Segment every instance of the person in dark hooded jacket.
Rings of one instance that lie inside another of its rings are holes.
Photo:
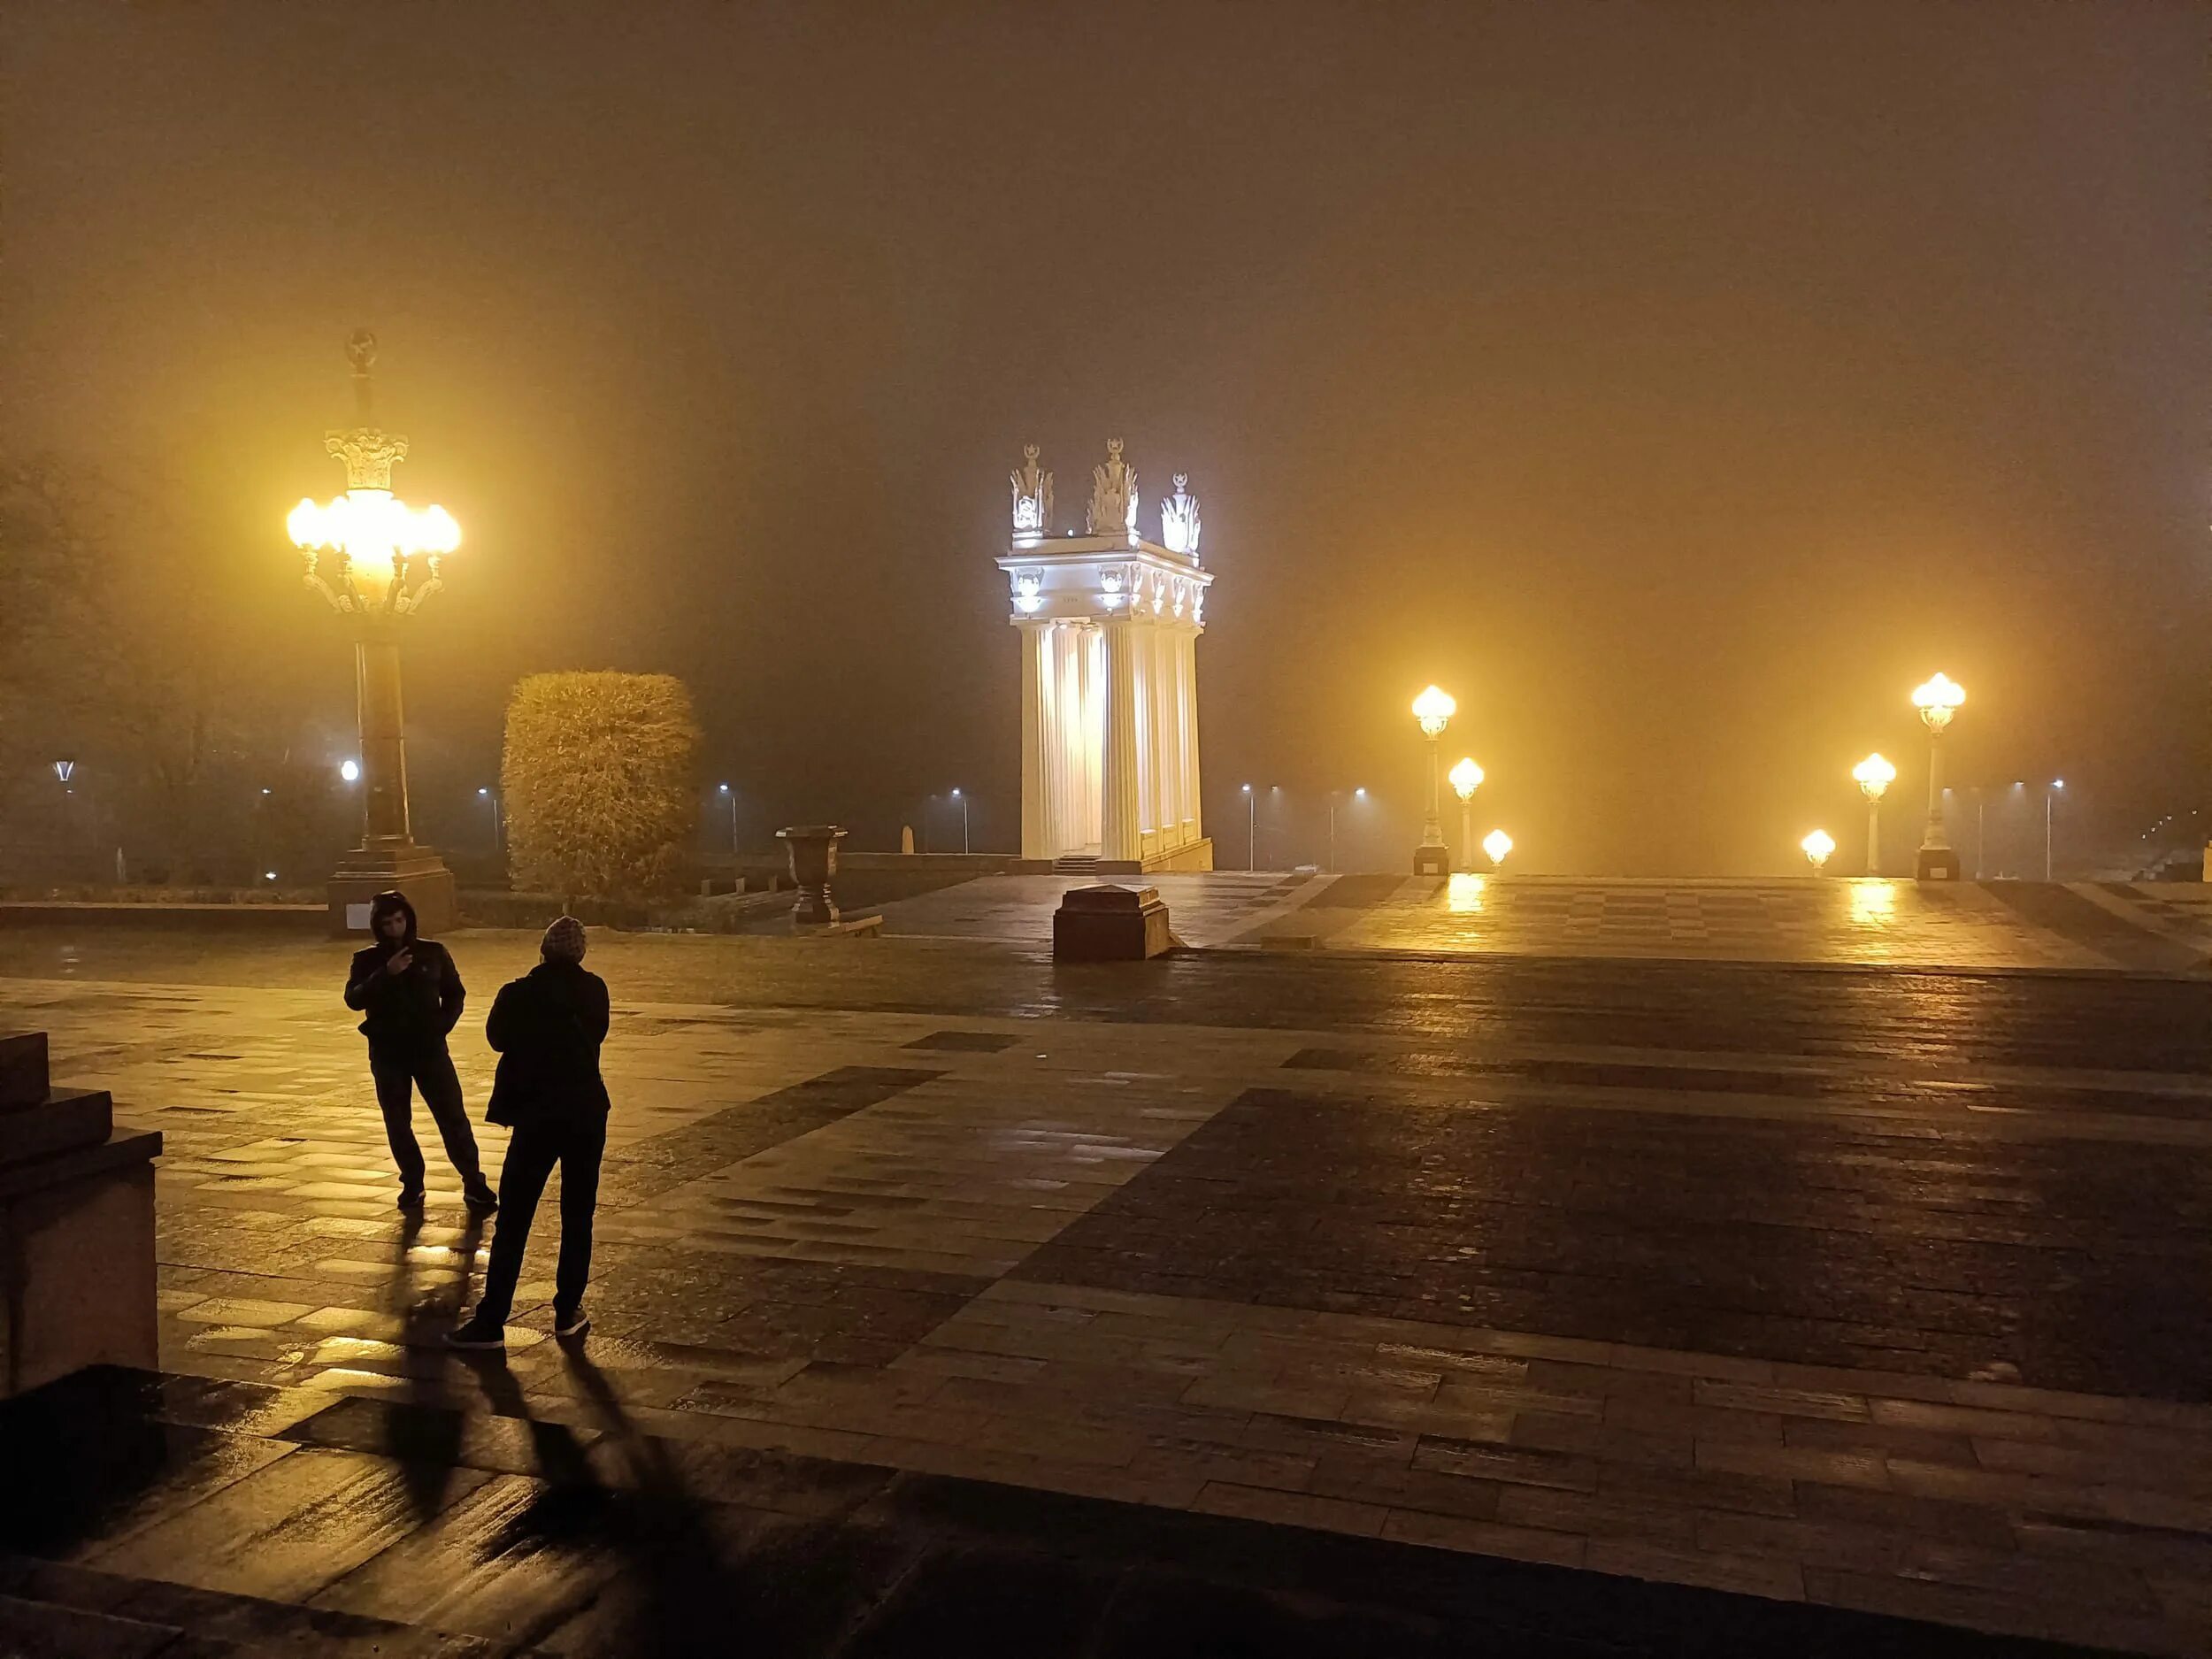
[[[466,993],[449,952],[438,942],[419,939],[415,910],[402,893],[389,890],[373,898],[370,917],[374,942],[355,954],[344,995],[346,1005],[365,1016],[359,1028],[368,1040],[370,1064],[393,1156],[402,1181],[401,1209],[419,1210],[423,1204],[426,1165],[411,1124],[412,1093],[419,1087],[441,1134],[447,1155],[464,1180],[464,1200],[471,1212],[483,1216],[498,1209],[498,1199],[487,1181],[446,1040],[460,1016]]]
[[[610,1105],[598,1057],[611,1017],[605,981],[581,966],[587,942],[582,923],[564,915],[546,931],[540,965],[500,990],[487,1024],[487,1041],[501,1055],[487,1119],[513,1130],[502,1175],[506,1206],[495,1233],[482,1294],[473,1317],[446,1338],[457,1348],[503,1348],[503,1336],[536,1207],[556,1164],[561,1168],[561,1234],[553,1312],[554,1334],[579,1338],[589,1329],[581,1304],[589,1273],[595,1205]]]

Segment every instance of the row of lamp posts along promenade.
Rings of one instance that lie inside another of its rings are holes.
[[[1944,819],[1943,737],[1966,695],[1962,686],[1939,672],[1912,691],[1912,701],[1931,736],[1927,820],[1915,869],[1917,879],[1956,880],[1960,872],[1956,852],[1949,847]],[[1895,766],[1877,751],[1853,766],[1851,773],[1868,805],[1866,875],[1880,875],[1880,804],[1887,787],[1898,774]],[[1816,828],[1803,838],[1799,846],[1816,872],[1823,871],[1838,843],[1824,829]]]

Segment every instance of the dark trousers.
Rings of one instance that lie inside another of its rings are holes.
[[[605,1120],[595,1118],[587,1121],[525,1122],[514,1129],[501,1174],[502,1202],[477,1317],[488,1324],[503,1325],[510,1313],[534,1213],[555,1164],[561,1166],[561,1238],[556,1279],[556,1307],[566,1310],[580,1305],[589,1275],[594,1217],[605,1139]]]
[[[411,1094],[418,1087],[434,1120],[449,1161],[467,1183],[481,1179],[480,1156],[464,1105],[459,1081],[443,1040],[411,1045],[371,1044],[371,1069],[394,1160],[405,1188],[421,1189],[426,1166],[411,1123]]]

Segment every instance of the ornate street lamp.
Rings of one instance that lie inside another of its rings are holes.
[[[366,929],[368,901],[382,889],[403,887],[426,933],[449,926],[456,911],[453,876],[434,851],[414,841],[410,826],[397,634],[400,619],[414,613],[442,588],[442,564],[460,545],[459,526],[442,507],[411,508],[392,495],[391,466],[408,455],[408,439],[375,425],[372,374],[377,342],[365,329],[349,337],[346,351],[353,373],[357,426],[326,434],[326,450],[345,465],[347,493],[324,504],[303,499],[288,518],[288,529],[305,564],[305,581],[347,620],[355,644],[360,770],[364,785],[362,842],[342,856],[327,887],[334,925],[342,931]]]
[[[1494,869],[1502,867],[1504,859],[1512,849],[1513,842],[1509,834],[1500,827],[1489,833],[1482,843],[1484,850],[1490,859]]]
[[[1958,880],[1960,872],[1957,854],[1949,847],[1943,820],[1942,793],[1942,738],[1955,712],[1966,698],[1963,688],[1939,672],[1913,691],[1912,700],[1930,733],[1930,774],[1928,821],[1917,857],[1916,875],[1919,879]]]
[[[1462,861],[1468,870],[1472,871],[1475,845],[1471,804],[1473,795],[1485,780],[1485,771],[1470,757],[1463,757],[1449,771],[1448,778],[1462,805],[1462,832],[1461,843]]]
[[[1869,876],[1879,875],[1879,803],[1887,787],[1896,775],[1896,768],[1878,752],[1870,755],[1854,767],[1852,773],[1869,805],[1866,872]]]
[[[1836,842],[1824,830],[1816,829],[1806,836],[1800,843],[1801,849],[1812,865],[1816,875],[1822,872],[1828,858],[1835,851]]]
[[[1449,856],[1440,826],[1439,740],[1456,710],[1455,700],[1432,683],[1423,690],[1412,703],[1412,710],[1429,745],[1429,778],[1426,814],[1422,841],[1414,856],[1414,873],[1444,876],[1449,873]]]

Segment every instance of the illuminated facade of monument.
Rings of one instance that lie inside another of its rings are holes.
[[[1010,581],[1013,624],[1022,634],[1022,855],[1031,861],[1095,858],[1107,870],[1204,870],[1213,866],[1201,818],[1195,645],[1212,577],[1199,565],[1199,504],[1179,473],[1172,495],[1162,499],[1160,541],[1140,537],[1137,473],[1122,459],[1122,441],[1110,440],[1105,462],[1095,467],[1085,533],[1056,534],[1052,474],[1039,468],[1037,446],[1025,446],[1024,465],[1011,474],[1013,536],[998,565]]]

